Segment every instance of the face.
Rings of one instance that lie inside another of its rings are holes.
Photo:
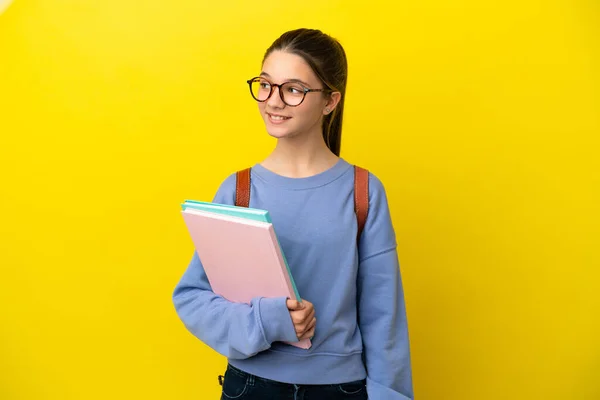
[[[321,134],[322,119],[325,115],[332,111],[335,106],[335,96],[331,97],[330,93],[314,92],[308,92],[300,105],[293,107],[286,105],[282,100],[279,94],[279,88],[274,87],[271,97],[263,102],[258,102],[258,108],[265,123],[267,132],[275,138],[290,138],[302,135]],[[325,87],[301,56],[281,51],[274,51],[264,61],[261,76],[275,84],[280,84],[290,81],[295,81],[310,89],[324,89]],[[291,87],[291,93],[299,93]],[[329,112],[325,109],[329,107]]]

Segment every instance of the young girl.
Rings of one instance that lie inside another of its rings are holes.
[[[347,77],[347,62],[344,49],[336,40],[318,30],[298,29],[283,34],[266,50],[260,75],[248,81],[251,94],[256,101],[268,133],[278,140],[275,149],[265,160],[251,168],[250,207],[268,210],[302,299],[300,303],[286,298],[256,297],[250,304],[230,302],[213,292],[196,252],[173,294],[174,305],[180,318],[191,333],[228,359],[221,399],[298,399],[325,400],[348,399],[402,400],[413,399],[412,378],[405,304],[396,249],[396,241],[384,188],[380,180],[372,174],[368,175],[368,213],[362,234],[357,238],[358,228],[354,199],[354,167],[339,156],[343,110]],[[220,186],[213,201],[224,204],[235,204],[236,174],[231,174]],[[283,343],[297,341],[311,337],[312,348],[303,349]]]

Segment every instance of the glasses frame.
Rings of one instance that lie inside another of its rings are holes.
[[[252,98],[259,102],[264,102],[268,100],[272,95],[275,87],[279,88],[278,89],[279,96],[283,103],[290,107],[296,107],[303,103],[307,93],[316,92],[333,92],[333,90],[325,88],[317,89],[313,89],[307,88],[302,84],[298,82],[291,81],[285,82],[281,84],[276,84],[265,78],[260,76],[251,78],[247,81]],[[303,91],[303,96],[301,100],[298,104],[292,105],[288,104],[284,99],[282,90],[282,86],[290,83],[295,83],[302,87]],[[270,92],[264,100],[260,100],[255,97],[252,91],[252,83],[259,80],[267,81],[270,85]]]

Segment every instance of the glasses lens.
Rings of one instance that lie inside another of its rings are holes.
[[[263,79],[256,79],[251,82],[251,87],[252,95],[256,100],[260,101],[264,101],[268,98],[271,91],[271,86],[269,82]]]
[[[299,105],[302,101],[304,97],[304,87],[297,83],[290,82],[285,84],[281,87],[282,92],[285,103],[291,106]]]

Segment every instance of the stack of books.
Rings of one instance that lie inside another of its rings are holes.
[[[249,304],[254,297],[287,297],[291,299],[301,301],[300,297],[288,264],[277,237],[269,213],[265,210],[191,200],[186,200],[181,206],[181,212],[192,241],[205,271],[213,292],[232,302],[241,302]],[[312,346],[309,338],[299,341],[286,343],[306,350]]]

